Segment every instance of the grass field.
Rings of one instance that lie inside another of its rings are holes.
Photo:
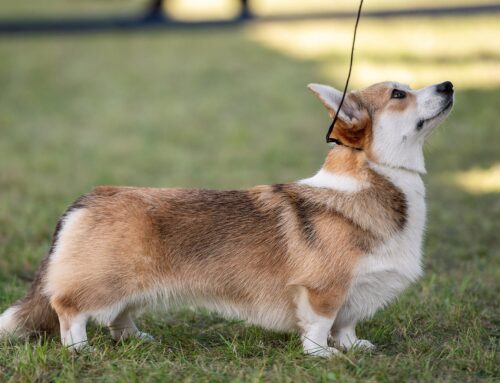
[[[0,44],[0,305],[1,311],[26,292],[28,280],[49,247],[51,233],[59,215],[71,201],[97,184],[242,188],[256,184],[284,182],[309,176],[319,168],[327,150],[323,138],[329,121],[323,109],[304,87],[308,82],[326,82],[342,87],[352,22],[332,22],[256,26],[237,30],[1,39]],[[138,321],[158,341],[146,344],[132,339],[116,345],[105,330],[91,326],[90,339],[97,352],[73,356],[59,345],[58,340],[0,340],[0,382],[58,381],[140,382],[252,382],[353,381],[394,382],[490,382],[499,381],[500,177],[500,110],[500,46],[491,37],[500,33],[497,18],[487,17],[435,19],[362,21],[352,86],[365,86],[384,79],[407,81],[416,86],[449,79],[457,85],[457,103],[451,117],[431,139],[426,152],[429,214],[425,250],[425,277],[404,293],[397,302],[360,326],[359,333],[379,346],[374,353],[352,351],[332,360],[320,360],[302,355],[299,336],[266,331],[188,308],[181,311],[146,315]]]

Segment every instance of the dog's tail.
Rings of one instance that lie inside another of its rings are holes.
[[[6,310],[0,317],[0,338],[4,336],[15,335],[36,332],[53,332],[57,330],[59,326],[58,316],[51,306],[49,299],[44,293],[44,284],[50,253],[42,263],[35,276],[30,289],[25,297]]]
[[[88,195],[83,195],[74,202],[65,212],[59,220],[56,226],[52,239],[52,244],[49,252],[42,262],[34,277],[32,284],[26,296],[5,311],[0,317],[0,338],[9,334],[38,333],[52,333],[58,330],[59,326],[59,320],[57,314],[51,305],[49,296],[46,295],[45,288],[49,263],[50,259],[56,248],[59,234],[63,227],[66,217],[73,211],[86,207],[85,204]]]

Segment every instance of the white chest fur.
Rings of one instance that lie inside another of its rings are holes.
[[[348,295],[344,314],[356,320],[372,316],[377,309],[393,300],[399,293],[422,274],[421,259],[422,241],[426,214],[424,185],[419,174],[404,170],[372,165],[373,169],[386,177],[398,187],[405,194],[407,202],[407,222],[404,229],[387,240],[376,248],[373,252],[362,259],[355,270],[353,283]]]

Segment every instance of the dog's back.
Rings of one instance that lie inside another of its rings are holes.
[[[388,92],[385,85],[367,91],[367,100],[375,100],[383,111],[366,109],[359,95],[351,104],[350,116],[340,112],[341,125],[333,133],[354,146],[337,146],[330,152],[321,171],[314,177],[295,183],[256,187],[248,190],[232,191],[114,187],[100,187],[78,199],[66,212],[58,223],[50,252],[40,268],[28,296],[0,316],[0,332],[9,333],[19,330],[52,330],[59,324],[63,343],[76,349],[87,344],[86,323],[90,318],[109,326],[115,339],[131,335],[146,337],[132,322],[132,314],[151,304],[173,305],[186,303],[206,307],[227,316],[240,318],[270,328],[284,330],[296,328],[302,332],[305,352],[328,355],[336,351],[326,346],[326,335],[334,324],[334,339],[341,347],[350,347],[358,341],[353,330],[356,321],[370,315],[393,298],[420,274],[420,249],[425,213],[423,186],[418,171],[421,162],[414,162],[415,170],[406,168],[408,159],[402,154],[403,165],[389,165],[377,163],[376,148],[381,145],[370,121],[383,120],[389,111],[398,117],[405,107],[381,104],[381,95]],[[332,91],[321,86],[317,90],[328,107]],[[419,122],[413,128],[417,135],[425,134]],[[410,101],[406,104],[410,111],[416,108]]]

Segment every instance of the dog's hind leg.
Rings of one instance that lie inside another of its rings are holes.
[[[83,313],[79,313],[72,310],[66,310],[57,305],[52,305],[58,315],[60,325],[61,341],[63,345],[74,351],[77,351],[82,349],[88,347],[88,343],[86,327],[89,316]]]
[[[148,341],[153,340],[152,336],[144,332],[141,332],[137,327],[132,318],[131,311],[129,310],[125,310],[116,317],[116,318],[111,321],[108,326],[112,335],[113,339],[117,341],[123,339],[130,337],[134,337]]]

